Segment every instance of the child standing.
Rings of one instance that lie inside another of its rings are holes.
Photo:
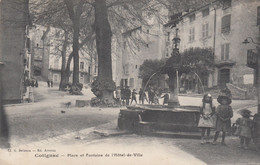
[[[198,125],[198,127],[200,127],[202,131],[201,134],[201,144],[205,144],[205,132],[207,131],[206,143],[210,143],[209,142],[210,129],[214,127],[214,121],[215,107],[214,107],[212,102],[213,100],[211,95],[209,94],[205,94],[202,100],[202,107],[200,109],[200,119]]]
[[[247,110],[248,109],[244,109],[240,111],[241,116],[243,117],[236,120],[236,124],[238,125],[239,132],[238,130],[238,135],[240,138],[240,148],[248,149],[248,147],[251,137],[252,139],[252,134],[251,130],[253,126],[253,122],[250,118],[251,111]]]
[[[132,94],[131,103],[130,103],[131,105],[134,100],[137,105],[137,102],[136,97],[137,93],[135,89],[133,89]]]
[[[216,142],[219,135],[220,131],[222,131],[222,140],[221,144],[223,145],[227,145],[225,143],[225,138],[226,132],[230,131],[231,127],[231,119],[233,116],[233,111],[231,106],[230,105],[232,101],[231,100],[227,95],[223,94],[217,98],[217,101],[221,104],[217,107],[216,111],[216,115],[217,119],[216,124],[216,132],[214,137],[214,141],[211,143],[214,145],[216,145]]]
[[[164,98],[163,103],[163,105],[168,104],[169,99],[169,95],[167,91],[161,98]]]

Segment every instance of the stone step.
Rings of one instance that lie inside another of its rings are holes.
[[[201,137],[201,133],[199,132],[177,132],[161,131],[155,131],[153,132],[143,132],[139,134],[142,135],[153,136],[158,137],[173,138],[180,138],[195,139],[200,139]]]

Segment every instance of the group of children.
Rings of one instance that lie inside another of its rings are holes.
[[[231,119],[233,116],[233,111],[231,106],[230,105],[232,101],[230,96],[224,93],[223,93],[218,96],[217,101],[221,104],[214,108],[212,96],[209,94],[205,94],[202,100],[202,104],[200,112],[200,119],[198,125],[199,128],[201,128],[201,144],[210,143],[209,139],[210,133],[211,128],[215,128],[216,131],[214,137],[213,142],[211,142],[211,144],[216,145],[219,134],[222,132],[222,138],[221,143],[222,145],[226,145],[225,140],[226,133],[230,131],[231,129]],[[241,117],[237,119],[235,124],[237,125],[236,134],[236,135],[240,137],[240,147],[248,150],[248,146],[250,141],[252,137],[252,132],[253,122],[250,118],[251,114],[250,116],[251,111],[247,110],[248,109],[239,110]],[[207,133],[206,138],[205,137],[205,133]]]
[[[137,103],[137,94],[140,94],[139,95],[139,104],[144,104],[145,99],[149,104],[159,104],[159,97],[154,90],[149,89],[148,92],[148,99],[146,93],[142,88],[140,88],[139,93],[134,89],[133,88],[132,93],[128,86],[126,89],[121,89],[118,86],[115,92],[115,98],[120,105],[122,104],[124,105],[131,105],[134,101],[136,105]],[[170,94],[166,93],[160,98],[164,98],[163,103],[164,104],[168,104],[169,99],[169,95]],[[126,100],[126,104],[125,102]],[[121,102],[122,100],[122,103]]]

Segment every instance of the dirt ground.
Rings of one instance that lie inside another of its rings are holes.
[[[207,144],[202,145],[200,144],[200,140],[182,139],[176,139],[175,144],[177,146],[181,149],[193,155],[197,158],[203,161],[208,164],[221,164],[230,165],[234,164],[239,165],[250,164],[254,165],[256,164],[260,164],[260,154],[259,150],[257,153],[255,146],[253,142],[250,142],[250,145],[248,150],[242,149],[238,147],[240,142],[240,140],[238,137],[230,136],[226,138],[226,142],[227,146],[224,146],[220,144],[221,138],[217,139],[219,141],[217,145]]]

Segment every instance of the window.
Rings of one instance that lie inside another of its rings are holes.
[[[208,36],[208,35],[209,31],[208,33],[209,28],[209,24],[208,23],[204,23],[202,29],[202,38],[207,38]]]
[[[80,73],[80,80],[79,78],[80,83],[84,83],[84,74],[82,73]]]
[[[189,42],[193,42],[195,39],[195,28],[194,27],[190,29],[189,34]]]
[[[195,14],[192,14],[189,18],[190,22],[196,21],[195,20],[196,17]]]
[[[260,25],[260,6],[258,6],[257,9],[257,25]]]
[[[80,77],[83,78],[84,78],[84,74],[82,73],[80,73]]]
[[[31,42],[30,38],[26,38],[26,47],[28,50],[28,52],[31,52]]]
[[[225,44],[221,45],[221,60],[228,60],[229,58],[229,50],[230,44],[228,43],[229,44]]]
[[[124,68],[124,72],[127,76],[129,73],[129,64],[125,64]]]
[[[59,61],[60,60],[56,59],[54,61],[54,69],[58,69],[59,67]]]
[[[167,41],[170,41],[170,32],[167,32]]]
[[[97,72],[97,66],[95,66],[94,70],[94,74],[98,73]]]
[[[231,15],[229,15],[231,14],[227,15],[223,17],[222,17],[221,32],[222,33],[226,33],[230,32],[231,20]]]
[[[123,44],[124,49],[126,49],[126,41],[124,41]]]
[[[55,35],[56,38],[59,38],[60,36],[60,31],[57,31]]]
[[[84,62],[80,62],[80,69],[83,70],[84,68]]]
[[[135,67],[137,70],[138,66],[138,65],[136,65]]]
[[[205,9],[202,11],[202,16],[205,17],[209,15],[209,8]]]
[[[169,56],[169,48],[166,48],[166,53],[165,57],[168,58]]]
[[[130,78],[130,80],[129,84],[131,88],[134,88],[134,78]]]
[[[223,9],[227,9],[227,8],[231,7],[232,0],[222,0],[223,8]]]
[[[54,76],[54,82],[58,82],[58,75],[56,74],[52,75]]]

